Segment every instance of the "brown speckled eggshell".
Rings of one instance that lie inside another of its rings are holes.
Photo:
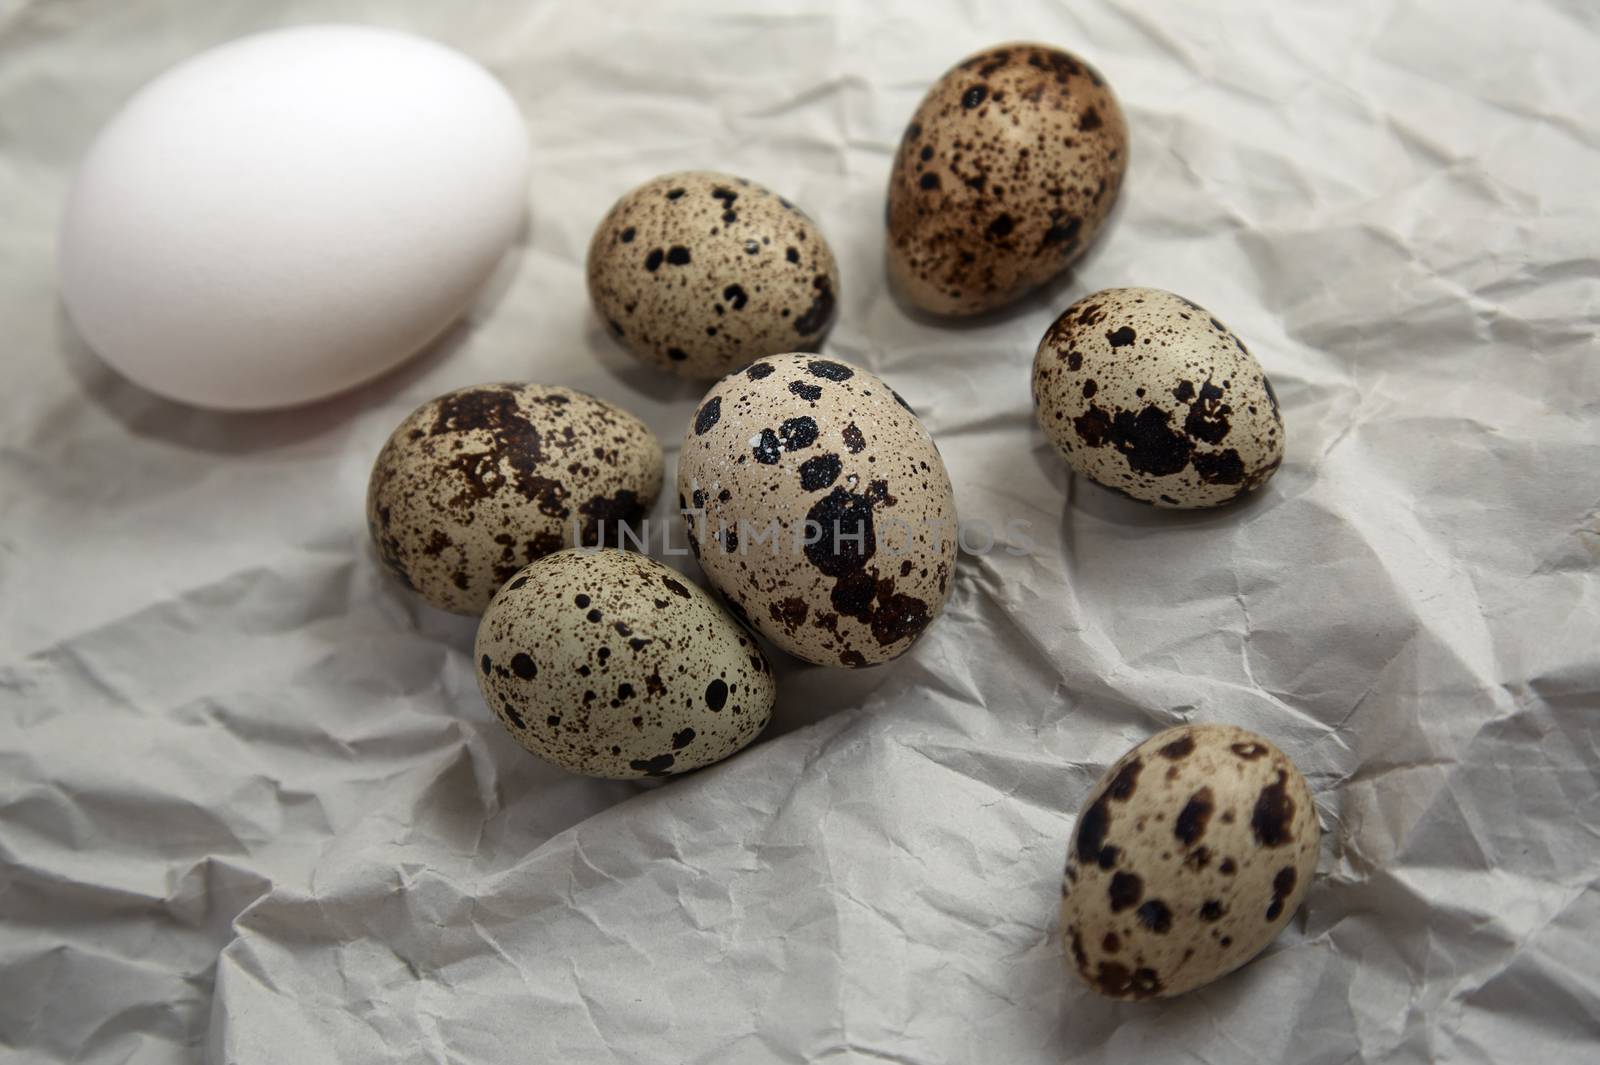
[[[833,318],[839,290],[838,268],[831,250],[812,221],[794,204],[752,181],[726,174],[698,171],[664,175],[635,188],[620,199],[597,227],[588,251],[587,272],[591,302],[613,336],[638,358],[686,378],[715,379],[766,354],[815,349]]]
[[[1173,293],[1151,288],[1122,288],[1097,292],[1070,306],[1048,330],[1035,354],[1032,388],[1037,422],[1073,468],[1096,483],[1157,507],[1202,508],[1229,502],[1263,485],[1281,465],[1284,449],[1283,423],[1273,386],[1241,340],[1205,309]]]
[[[931,87],[907,127],[894,160],[888,191],[888,268],[897,291],[912,304],[934,314],[971,315],[1001,307],[1063,271],[1092,243],[1119,193],[1127,166],[1128,140],[1123,114],[1111,89],[1092,66],[1072,54],[1040,43],[1013,43],[988,49],[961,62]]]
[[[677,774],[724,759],[750,743],[768,723],[777,691],[771,668],[752,636],[706,593],[672,569],[638,553],[609,549],[562,551],[524,568],[498,592],[481,619],[474,649],[483,698],[519,744],[531,752],[575,773],[615,779]]]
[[[678,488],[690,542],[706,575],[735,611],[785,651],[815,664],[858,667],[881,663],[907,651],[942,608],[949,593],[956,552],[956,512],[949,478],[933,440],[909,406],[881,379],[857,367],[818,355],[790,354],[764,359],[714,385],[692,419],[680,454]]]
[[[386,566],[403,582],[441,610],[479,615],[500,585],[530,561],[577,543],[617,542],[619,522],[635,522],[646,513],[660,492],[664,462],[659,443],[643,422],[621,408],[583,393],[559,387],[503,383],[464,388],[421,405],[400,424],[379,454],[368,483],[367,514],[370,533]]]
[[[1319,855],[1320,829],[1307,783],[1288,757],[1260,735],[1236,727],[1202,724],[1169,729],[1140,744],[1109,768],[1091,792],[1072,835],[1062,887],[1061,917],[1065,946],[1081,977],[1098,992],[1116,998],[1169,997],[1203,986],[1248,962],[1276,937],[1300,905],[1311,884]]]

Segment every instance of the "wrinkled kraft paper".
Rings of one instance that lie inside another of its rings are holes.
[[[1578,1062],[1600,1055],[1600,756],[1600,430],[1597,7],[1583,0],[1302,3],[498,3],[24,2],[0,3],[0,647],[0,1043],[23,1062],[451,1063],[574,1062]],[[701,389],[634,364],[586,308],[582,259],[592,227],[622,190],[665,169],[727,169],[770,184],[814,214],[842,262],[842,314],[825,350],[881,372],[922,414],[948,461],[963,518],[1026,522],[1031,551],[964,555],[948,610],[911,654],[883,669],[839,673],[782,662],[777,720],[761,742],[724,765],[664,784],[590,782],[542,765],[511,742],[478,698],[469,658],[473,623],[429,610],[379,570],[362,526],[365,474],[390,428],[416,403],[466,383],[525,378],[582,388],[639,412],[674,451]],[[299,412],[228,417],[179,408],[119,380],[74,337],[56,302],[54,237],[67,180],[95,130],[136,86],[184,56],[252,30],[332,19],[408,27],[466,50],[502,77],[523,108],[536,157],[526,237],[465,322],[415,362],[365,389]],[[1059,874],[1076,810],[1103,766],[1155,730],[1182,721],[1229,721],[1267,733],[1307,772],[1327,834],[1307,906],[1259,961],[1176,1001],[1124,1005],[1095,998],[1070,971],[1056,933]],[[890,155],[922,91],[962,54],[1017,37],[1059,42],[1093,60],[1120,92],[1133,132],[1129,181],[1104,237],[1071,274],[1008,312],[954,328],[908,316],[884,290],[882,212]],[[1031,424],[1031,352],[1055,312],[1096,287],[1168,287],[1208,306],[1245,337],[1275,381],[1288,427],[1287,463],[1260,498],[1213,514],[1154,513],[1072,477]]]

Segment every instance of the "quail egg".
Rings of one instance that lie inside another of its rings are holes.
[[[479,615],[501,584],[528,562],[571,545],[619,541],[619,525],[641,519],[658,495],[663,475],[663,455],[657,439],[639,419],[612,404],[567,388],[507,383],[463,388],[421,405],[396,428],[378,456],[370,478],[367,501],[368,528],[384,563],[402,582],[442,610]]]
[[[881,378],[839,360],[803,354],[767,357],[717,383],[702,401],[684,438],[678,473],[679,504],[685,513],[689,539],[704,572],[735,612],[784,650],[814,664],[857,667],[882,663],[907,651],[941,610],[949,593],[957,543],[956,513],[950,481],[933,440],[911,408]]]
[[[632,551],[575,549],[552,554],[523,569],[498,592],[481,619],[474,649],[482,695],[515,740],[530,752],[576,773],[616,779],[677,774],[722,760],[750,743],[768,723],[777,691],[771,668],[752,636],[704,591],[667,566]]]
[[[1064,941],[1080,975],[1094,990],[1112,997],[1133,999],[1174,996],[1213,981],[1251,960],[1279,934],[1306,896],[1316,869],[1321,831],[1304,777],[1280,750],[1256,733],[1230,726],[1203,724],[1168,729],[1139,745],[1107,769],[1090,794],[1072,835],[1062,887],[1061,915]]]
[[[1094,241],[1122,186],[1128,158],[1127,129],[1115,95],[1100,74],[1086,61],[1065,51],[1038,43],[1012,43],[988,49],[959,62],[929,89],[905,131],[893,163],[888,192],[888,268],[897,291],[914,306],[939,315],[970,315],[1002,307],[1066,269]]]
[[[589,246],[587,272],[591,302],[613,335],[636,357],[686,378],[717,378],[762,356],[817,347],[834,316],[839,290],[838,268],[830,248],[815,224],[792,202],[747,179],[721,173],[698,171],[667,174],[624,194],[600,223]]]
[[[1093,293],[1069,307],[1047,331],[1035,354],[1032,383],[1036,420],[1073,469],[1098,484],[1159,507],[1200,508],[1227,503],[1263,485],[1280,466],[1284,452],[1284,424],[1272,385],[1242,340],[1207,310],[1179,295],[1152,288],[1120,288]]]

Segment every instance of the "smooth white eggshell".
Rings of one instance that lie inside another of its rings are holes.
[[[366,381],[411,356],[456,318],[516,238],[525,204],[529,154],[522,119],[506,90],[475,61],[434,42],[384,28],[313,26],[274,31],[232,42],[185,61],[142,88],[102,130],[83,162],[66,205],[61,241],[61,285],[65,306],[82,336],[112,367],[153,392],[200,407],[262,410],[314,401]]]

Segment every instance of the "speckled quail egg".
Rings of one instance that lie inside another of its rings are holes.
[[[1037,43],[1014,43],[991,48],[967,58],[944,75],[926,94],[902,137],[890,177],[887,208],[889,273],[898,293],[916,307],[936,314],[969,315],[1001,307],[1065,270],[1094,241],[1122,186],[1128,155],[1127,129],[1114,93],[1092,65],[1067,52]]]
[[[619,524],[641,519],[658,495],[664,471],[660,444],[642,421],[612,404],[570,389],[527,384],[490,384],[453,391],[418,407],[396,428],[377,458],[369,481],[367,511],[369,529],[383,562],[399,579],[438,608],[464,614],[479,615],[501,584],[527,563],[569,545],[619,541]]]
[[[1074,470],[1099,484],[1158,507],[1201,508],[1229,502],[1264,484],[1280,466],[1284,451],[1284,425],[1272,385],[1243,342],[1204,308],[1170,292],[1147,288],[1120,288],[1093,293],[1069,307],[1049,328],[1035,354],[1032,388],[1037,422]]]
[[[523,569],[496,594],[480,621],[475,647],[481,693],[513,737],[527,750],[569,770],[586,775],[618,779],[681,773],[724,759],[750,743],[769,721],[777,690],[771,668],[752,636],[709,595],[674,570],[641,554],[613,549],[576,549],[552,554]]]
[[[587,274],[592,304],[613,335],[636,357],[686,378],[717,378],[764,355],[815,348],[834,317],[840,278],[832,251],[812,221],[790,201],[749,180],[711,171],[671,173],[643,184],[622,197],[599,224],[588,249]]]
[[[764,358],[713,386],[693,417],[680,454],[678,488],[690,542],[704,572],[735,612],[785,651],[816,664],[858,667],[882,663],[907,651],[942,608],[949,593],[958,536],[951,483],[931,437],[910,407],[881,379],[847,363],[802,353]]]
[[[1065,944],[1082,978],[1099,993],[1118,998],[1168,997],[1208,984],[1251,960],[1282,930],[1307,894],[1318,860],[1321,830],[1305,779],[1285,755],[1262,736],[1233,726],[1202,724],[1168,729],[1137,746],[1108,769],[1090,794],[1072,836],[1062,887],[1062,925]]]

